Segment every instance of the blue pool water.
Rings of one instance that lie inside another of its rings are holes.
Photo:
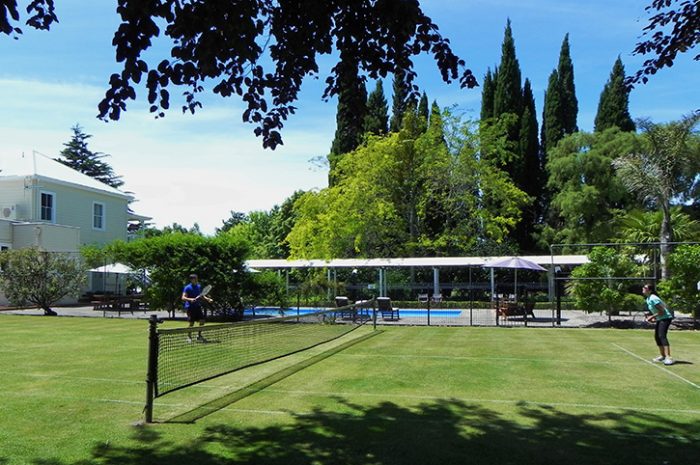
[[[251,309],[246,309],[244,314],[252,316],[253,314],[258,315],[283,316],[295,316],[297,313],[297,308],[285,309],[283,315],[278,308],[262,307],[257,307],[254,311]],[[428,312],[422,309],[400,309],[399,312],[401,318],[427,318]],[[438,310],[430,310],[430,317],[459,317],[463,311],[459,309],[447,310],[440,309]],[[316,312],[320,309],[314,308],[299,308],[298,313],[302,315]]]

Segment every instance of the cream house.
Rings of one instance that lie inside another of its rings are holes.
[[[35,246],[50,251],[77,253],[82,245],[94,244],[101,245],[120,239],[127,240],[131,230],[151,218],[132,213],[128,205],[132,196],[72,169],[44,155],[34,152],[30,154],[0,154],[0,250]],[[0,305],[4,299],[0,294]]]

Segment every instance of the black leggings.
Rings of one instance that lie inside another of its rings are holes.
[[[668,343],[667,335],[672,319],[668,317],[668,319],[657,320],[655,327],[655,339],[657,346],[670,346],[669,341]]]

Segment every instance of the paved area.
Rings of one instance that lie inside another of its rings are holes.
[[[72,306],[70,307],[51,307],[61,317],[87,317],[110,318],[124,318],[147,319],[153,314],[158,315],[159,318],[168,318],[169,314],[165,311],[134,311],[133,314],[129,311],[112,311],[94,310],[92,306]],[[40,316],[44,315],[43,310],[35,308],[30,308],[26,309],[1,310],[0,315],[5,314]],[[185,317],[184,313],[178,313],[176,317]]]
[[[161,318],[171,317],[166,311],[136,311],[132,313],[128,311],[110,311],[94,310],[92,306],[72,306],[70,307],[52,307],[59,317],[119,318],[136,319],[147,319],[154,314]],[[471,325],[480,326],[495,326],[495,316],[493,310],[483,309],[475,309],[471,313],[467,310],[462,311],[461,316],[449,317],[431,317],[431,325],[467,326]],[[564,310],[560,327],[606,327],[610,326],[607,315],[599,313],[586,313],[582,311],[570,310]],[[644,327],[643,320],[641,314],[614,316],[612,326],[617,327]],[[536,319],[528,318],[528,326],[537,327],[552,327],[553,316],[550,310],[535,310]],[[402,318],[397,321],[384,321],[379,318],[377,324],[422,325],[427,325],[427,318]],[[39,316],[43,316],[43,311],[35,308],[21,309],[0,309],[0,316],[4,314]],[[506,326],[524,326],[523,317],[511,317],[508,322],[500,323]],[[184,312],[176,312],[176,318],[185,320]]]

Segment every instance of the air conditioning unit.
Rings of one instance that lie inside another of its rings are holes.
[[[10,205],[12,206],[6,206],[0,207],[0,219],[11,220],[16,220],[17,218],[17,209],[15,205]]]

